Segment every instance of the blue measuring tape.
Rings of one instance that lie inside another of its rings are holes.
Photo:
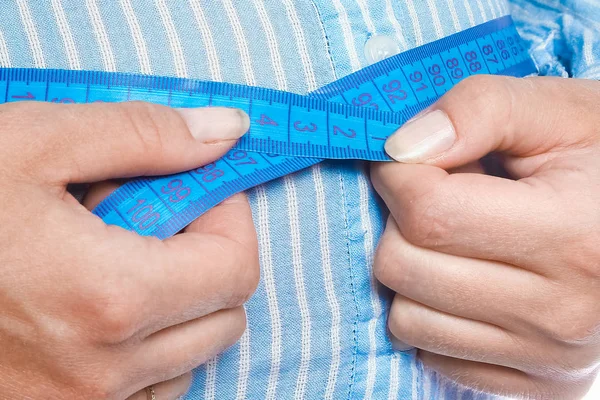
[[[176,107],[222,106],[240,108],[250,116],[250,129],[231,151],[214,163],[187,172],[166,176],[135,179],[122,186],[97,206],[94,212],[108,224],[117,225],[144,235],[163,239],[172,236],[219,202],[238,192],[318,163],[324,158],[390,161],[383,148],[386,139],[406,121],[433,103],[461,80],[476,74],[492,74],[522,77],[537,73],[536,69],[509,15],[389,58],[325,86],[306,96],[273,90],[225,83],[103,72],[25,69],[0,69],[0,93],[5,93],[4,102],[31,100],[71,103],[112,102],[140,100]]]

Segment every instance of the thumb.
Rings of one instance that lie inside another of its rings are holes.
[[[532,157],[550,153],[556,155],[575,147],[581,147],[596,139],[590,133],[595,131],[599,121],[590,99],[600,96],[600,85],[559,78],[528,78],[524,79],[496,76],[478,76],[464,80],[427,110],[404,125],[387,140],[385,147],[387,153],[398,162],[431,164],[446,169],[458,167],[480,159],[490,152],[500,152],[513,157]],[[542,162],[550,157],[534,157]]]
[[[50,183],[63,183],[93,182],[114,178],[175,173],[195,168],[218,159],[248,130],[249,124],[248,116],[240,110],[227,108],[198,108],[176,109],[154,104],[137,102],[71,105],[40,103],[22,103],[11,112],[27,114],[27,119],[21,118],[36,135],[36,140],[29,140],[28,169],[34,169],[34,175]],[[36,158],[43,160],[43,165],[34,166],[41,163]]]

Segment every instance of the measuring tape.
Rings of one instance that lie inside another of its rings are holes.
[[[461,80],[476,74],[492,74],[522,77],[537,73],[536,69],[510,17],[506,16],[386,59],[323,87],[307,96],[267,89],[240,85],[175,78],[101,72],[27,69],[0,69],[0,102],[31,100],[71,103],[113,102],[139,100],[177,107],[222,106],[240,108],[250,116],[250,130],[224,157],[211,164],[187,172],[166,176],[135,179],[125,184],[99,204],[93,212],[108,224],[117,225],[146,236],[155,236],[162,239],[172,236],[212,207],[231,195],[268,181],[308,167],[325,159],[360,159],[378,161],[390,161],[383,148],[386,139],[406,121],[433,103]]]

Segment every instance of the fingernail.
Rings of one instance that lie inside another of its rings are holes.
[[[414,347],[407,344],[394,337],[392,334],[389,334],[390,340],[392,344],[392,348],[395,350],[400,351],[409,351],[413,349],[414,349]]]
[[[205,107],[201,108],[176,108],[186,123],[193,136],[198,140],[205,142],[212,142],[224,140],[233,140],[238,139],[248,131],[250,123],[248,115],[243,111],[239,109],[223,107]]]
[[[440,154],[452,147],[456,139],[456,135],[454,127],[447,114],[441,110],[435,110],[416,117],[405,124],[402,127],[389,137],[385,144],[385,149],[389,156],[397,161],[407,163],[416,163],[421,162]]]

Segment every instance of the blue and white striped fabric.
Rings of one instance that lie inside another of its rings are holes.
[[[188,399],[465,399],[489,397],[456,387],[422,368],[413,352],[394,352],[386,335],[386,313],[392,295],[373,280],[371,268],[376,243],[384,227],[385,211],[375,198],[363,164],[351,162],[327,162],[252,190],[250,196],[259,239],[262,280],[255,295],[247,305],[248,330],[238,344],[196,371]],[[247,84],[305,93],[366,66],[362,48],[370,34],[393,36],[403,51],[511,12],[505,0],[135,0],[0,0],[0,66],[101,70],[177,76]],[[600,77],[599,9],[595,0],[514,0],[515,16],[526,39],[534,44],[534,57],[542,72],[549,74],[591,77]]]

